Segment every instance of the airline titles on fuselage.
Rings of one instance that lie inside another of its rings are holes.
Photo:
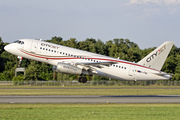
[[[56,49],[60,48],[59,47],[51,45],[45,43],[41,43],[41,46],[44,46]]]

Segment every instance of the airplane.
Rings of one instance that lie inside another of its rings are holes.
[[[87,79],[84,75],[96,75],[114,79],[117,80],[139,81],[156,80],[167,80],[172,79],[172,75],[161,71],[161,69],[174,43],[175,42],[169,41],[165,42],[137,63],[114,58],[81,50],[64,46],[43,41],[39,40],[31,39],[20,39],[16,41],[5,46],[4,49],[8,52],[12,54],[17,55],[21,62],[23,57],[25,58],[46,63],[53,65],[53,71],[59,72],[67,74],[71,74],[80,75],[78,81],[82,83],[86,83]]]

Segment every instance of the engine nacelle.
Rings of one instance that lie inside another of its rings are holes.
[[[80,75],[82,73],[82,69],[79,68],[75,66],[65,63],[60,62],[56,65],[58,66],[53,66],[53,70],[55,70],[57,72],[68,74],[73,74]]]

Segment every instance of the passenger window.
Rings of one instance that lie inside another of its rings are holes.
[[[56,53],[56,51],[53,52]]]
[[[76,57],[76,55],[73,56]]]
[[[73,57],[73,55],[70,56]]]
[[[45,50],[48,51],[48,49]]]
[[[39,48],[42,49],[42,47]]]
[[[22,44],[24,44],[23,40],[21,43]]]
[[[115,66],[118,67],[118,65]]]
[[[59,53],[62,54],[62,52]]]
[[[50,49],[49,50],[50,52]]]
[[[45,50],[45,48],[42,49]]]
[[[70,54],[67,55],[70,56]]]
[[[53,50],[52,51],[53,53]]]

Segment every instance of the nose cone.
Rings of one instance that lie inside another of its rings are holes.
[[[10,45],[7,45],[3,48],[8,52],[9,52],[11,48]]]
[[[14,46],[15,45],[9,44],[5,46],[4,49],[6,51],[10,53],[14,52],[15,49]]]
[[[12,43],[7,45],[4,47],[4,50],[12,54],[17,55],[18,53],[18,49],[17,51],[18,46],[16,44]]]

